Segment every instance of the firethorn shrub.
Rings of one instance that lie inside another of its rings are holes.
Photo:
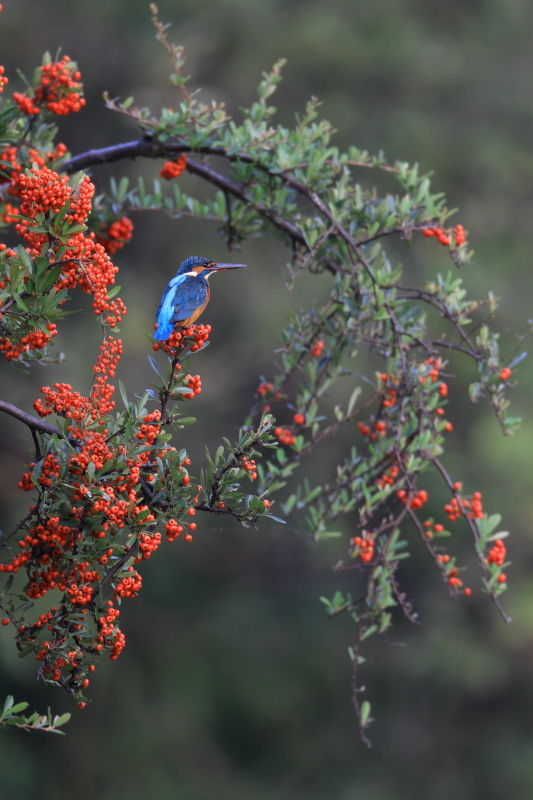
[[[119,624],[122,610],[142,589],[142,563],[163,548],[194,542],[204,514],[228,515],[251,527],[270,517],[275,495],[281,494],[274,519],[282,523],[297,517],[315,542],[343,535],[334,526],[347,529],[347,560],[335,568],[353,570],[353,593],[322,598],[331,616],[345,612],[354,619],[352,698],[365,742],[371,708],[359,683],[362,643],[372,634],[386,634],[397,610],[413,622],[417,615],[401,583],[409,578],[404,563],[413,534],[420,538],[452,597],[471,594],[447,539],[461,526],[473,537],[484,587],[505,619],[499,598],[506,587],[506,550],[497,515],[485,512],[480,491],[467,491],[446,469],[443,457],[446,435],[453,431],[453,380],[447,363],[451,354],[472,361],[479,375],[469,389],[472,402],[487,397],[505,434],[513,432],[519,421],[508,416],[506,393],[515,363],[502,358],[488,322],[498,304],[490,292],[484,300],[470,300],[455,272],[472,258],[464,226],[450,224],[443,194],[432,194],[429,180],[406,162],[393,164],[352,147],[344,154],[331,144],[332,126],[317,119],[317,100],[310,101],[292,130],[274,122],[275,109],[266,103],[281,79],[282,60],[260,82],[258,96],[239,124],[229,119],[222,104],[204,104],[187,91],[182,48],[170,43],[152,5],[156,33],[173,62],[171,81],[183,92],[179,111],[164,109],[159,117],[133,103],[106,100],[109,108],[132,119],[139,128],[139,140],[71,157],[65,144],[55,142],[54,116],[83,111],[85,103],[79,69],[67,56],[54,64],[48,54],[25,90],[7,97],[4,70],[0,67],[0,228],[18,245],[0,244],[0,353],[11,367],[62,360],[53,343],[64,318],[64,302],[79,289],[90,296],[102,342],[96,346],[91,390],[84,396],[66,381],[44,386],[33,404],[36,417],[0,399],[0,408],[30,428],[35,445],[18,487],[29,495],[28,513],[13,530],[2,534],[2,624],[13,631],[19,654],[35,658],[39,678],[67,689],[81,709],[86,706],[88,687],[102,655],[117,660],[126,643]],[[289,286],[306,275],[326,274],[331,282],[326,300],[292,315],[281,335],[280,366],[270,377],[260,376],[255,398],[235,444],[226,439],[196,478],[190,473],[191,460],[179,442],[180,429],[196,421],[179,410],[202,391],[201,377],[189,370],[213,333],[209,324],[176,329],[166,342],[148,341],[155,384],[129,399],[118,377],[124,347],[118,328],[127,311],[115,284],[119,268],[112,259],[133,237],[132,213],[147,210],[215,221],[232,248],[251,237],[275,231],[290,246]],[[391,238],[446,248],[452,269],[417,286],[405,282],[403,267],[390,261],[382,245]],[[93,165],[137,157],[164,160],[158,176],[170,182],[165,194],[157,177],[151,194],[142,179],[131,189],[126,178],[97,189],[88,172]],[[344,456],[326,485],[313,481],[313,459],[322,444],[342,429]],[[424,474],[431,470],[442,480],[449,497],[437,519],[427,516]],[[214,187],[213,197],[204,202],[183,193],[177,179],[185,170]],[[358,181],[369,169],[394,177],[398,193],[379,196]],[[360,351],[373,352],[378,369],[365,377],[353,368]],[[325,397],[335,384],[349,385],[345,400],[329,412]],[[32,726],[7,703],[0,723]],[[227,160],[224,175],[205,163],[211,154]],[[430,335],[428,317],[442,325],[442,336]],[[297,483],[293,473],[310,463],[309,476]],[[60,722],[40,717],[38,727],[53,729]]]

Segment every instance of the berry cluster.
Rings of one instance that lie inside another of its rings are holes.
[[[356,556],[365,563],[372,561],[374,554],[374,540],[368,531],[363,531],[363,537],[355,537],[352,539],[353,549],[353,555]]]
[[[159,174],[163,179],[170,180],[179,177],[185,170],[187,166],[187,156],[183,153],[174,161],[166,161],[161,169],[160,168]]]
[[[5,337],[4,339],[0,338],[0,351],[8,362],[15,360],[19,358],[22,352],[22,348],[19,348],[14,345],[9,338]]]
[[[405,504],[409,503],[408,507],[413,510],[421,508],[428,500],[428,493],[424,490],[420,490],[411,496],[403,489],[397,492],[397,496],[401,503]]]
[[[500,539],[496,539],[495,543],[489,552],[486,559],[487,565],[492,563],[498,566],[502,566],[505,560],[506,554],[506,548],[503,541]]]
[[[42,387],[41,392],[45,395],[44,404],[40,398],[34,402],[33,407],[41,417],[56,413],[74,421],[80,428],[70,425],[69,429],[75,438],[84,438],[83,422],[87,416],[94,421],[107,414],[114,408],[115,404],[111,398],[115,388],[108,383],[108,378],[114,376],[116,367],[122,353],[122,341],[109,336],[100,347],[100,351],[94,369],[96,375],[91,392],[90,397],[86,398],[72,390],[71,384],[61,383],[55,383],[53,390],[48,387]],[[91,439],[93,448],[100,449],[95,442],[102,436],[93,430],[87,433]]]
[[[139,547],[140,554],[135,559],[135,563],[138,563],[142,560],[148,559],[158,548],[161,543],[161,533],[155,532],[154,534],[140,533],[138,537]]]
[[[54,480],[59,478],[61,471],[60,464],[53,454],[49,454],[43,459],[41,467],[41,473],[38,478],[34,479],[41,485],[45,487],[51,486]],[[33,472],[29,472],[23,474],[21,481],[17,486],[25,491],[30,491],[36,487],[32,480]],[[37,465],[33,462],[29,465],[32,469]]]
[[[424,535],[426,539],[433,539],[435,535],[441,533],[445,530],[443,525],[439,523],[435,523],[431,520],[426,520],[424,523],[424,529],[425,527]],[[444,557],[439,557],[437,560],[443,563],[447,562],[442,560]],[[445,557],[448,561],[450,556]]]
[[[182,395],[186,398],[192,399],[196,395],[201,394],[202,390],[201,378],[199,374],[194,376],[190,375],[185,376],[186,386],[192,390],[192,392],[188,394]]]
[[[276,437],[282,444],[287,445],[292,445],[295,441],[295,437],[293,433],[290,429],[281,427],[277,427],[274,432]]]
[[[5,69],[3,66],[0,66],[0,93],[4,92],[4,87],[9,83],[9,79],[4,75]]]
[[[379,435],[385,436],[387,428],[386,423],[382,420],[376,420],[372,428],[368,425],[360,421],[357,423],[357,427],[360,432],[363,436],[367,437],[372,440],[377,439]]]
[[[120,614],[120,610],[113,608],[113,603],[110,599],[107,604],[106,615],[98,617],[98,624],[99,634],[97,638],[98,644],[96,648],[105,646],[111,651],[110,660],[116,660],[120,654],[125,645],[125,637],[116,624],[116,620]],[[90,682],[86,678],[83,682],[83,688],[87,688]]]
[[[471,519],[483,519],[485,515],[483,511],[482,500],[482,496],[480,492],[476,492],[472,495],[472,499],[453,497],[450,502],[444,506],[444,510],[448,516],[450,521],[454,521],[464,514]],[[462,485],[458,483],[454,485],[455,491],[460,491]]]
[[[445,246],[451,246],[453,241],[456,247],[463,245],[466,241],[465,231],[463,225],[456,225],[454,229],[448,229],[446,231],[439,227],[428,227],[423,230],[423,235],[426,237],[436,237],[439,242],[440,243]]]
[[[57,329],[55,323],[49,323],[46,327],[49,332],[47,335],[43,330],[38,329],[29,333],[27,336],[21,338],[20,342],[28,351],[40,349],[44,348],[57,334]]]
[[[39,213],[44,214],[50,211],[54,214],[58,213],[65,204],[70,200],[71,192],[67,176],[60,177],[57,173],[47,167],[31,168],[31,175],[20,175],[19,182],[19,196],[21,200],[20,213],[32,221]],[[16,230],[21,230],[17,226]]]
[[[257,469],[255,460],[250,459],[246,456],[242,456],[240,460],[240,466],[249,472],[252,480],[254,480],[258,477],[256,469]]]
[[[142,579],[140,575],[132,569],[134,568],[129,566],[128,570],[130,574],[118,582],[114,594],[115,598],[131,597],[135,597],[142,586]]]
[[[184,530],[183,526],[179,524],[174,518],[170,518],[165,526],[166,531],[167,541],[171,542],[175,540]]]
[[[20,179],[23,172],[23,166],[19,159],[19,151],[17,147],[7,147],[3,150],[0,150],[0,168],[7,175],[0,175],[0,185],[8,182],[7,193],[15,198],[20,196]],[[32,168],[35,163],[39,169],[46,165],[51,166],[62,159],[68,152],[66,145],[58,143],[53,150],[47,151],[42,154],[34,148],[29,147],[26,161]],[[14,206],[10,206],[11,213],[20,213]],[[10,219],[6,218],[3,220],[10,223]]]
[[[378,478],[376,482],[380,489],[384,489],[386,485],[392,486],[396,481],[398,477],[400,471],[398,465],[395,463]]]
[[[113,221],[109,227],[104,231],[97,232],[96,237],[96,242],[104,247],[107,254],[112,255],[132,239],[134,226],[131,220],[127,216],[122,216],[120,220]]]
[[[392,372],[390,376],[385,373],[381,373],[380,377],[386,391],[386,395],[382,401],[382,406],[385,408],[391,408],[395,405],[397,396],[396,388],[392,387],[398,385],[399,381],[398,382]]]
[[[311,355],[315,357],[319,357],[324,349],[325,345],[324,341],[323,341],[319,339],[317,340],[316,340],[311,350]]]
[[[265,395],[272,393],[274,388],[272,383],[264,382],[260,383],[256,393],[261,399]]]
[[[454,565],[447,569],[446,573],[449,585],[453,587],[459,587],[463,585],[461,580],[458,577],[458,572],[459,572],[458,568]]]
[[[46,105],[49,111],[57,115],[65,115],[71,112],[77,112],[84,106],[86,102],[82,95],[83,86],[80,82],[81,74],[77,69],[76,65],[68,56],[64,56],[58,63],[44,64],[41,68],[41,80],[31,97],[28,93],[21,94],[17,92],[13,93],[13,98],[22,112],[31,115],[39,114],[42,106]]]
[[[269,382],[262,381],[259,385],[256,394],[262,402],[262,410],[265,412],[269,412],[271,408],[270,404],[265,402],[267,399],[273,402],[279,402],[282,397],[282,393],[279,391],[274,391],[274,385]]]
[[[50,241],[48,233],[33,232],[37,215],[48,216],[53,226],[55,215],[67,204],[68,208],[65,219],[73,225],[85,223],[90,213],[95,188],[88,177],[84,178],[73,192],[66,176],[60,177],[56,172],[45,166],[31,169],[29,176],[18,172],[15,181],[17,194],[21,200],[19,212],[27,218],[15,224],[15,229],[30,244],[29,253],[38,256],[43,245]],[[109,300],[106,288],[114,283],[117,269],[110,260],[103,246],[96,241],[94,232],[87,235],[78,231],[66,236],[66,249],[63,256],[63,269],[55,285],[56,290],[75,288],[78,284],[83,291],[93,295],[94,314],[108,313],[107,321],[113,326],[121,321],[127,309],[119,297]]]
[[[211,325],[191,325],[180,330],[175,329],[167,340],[163,342],[154,342],[153,348],[156,352],[161,348],[172,357],[176,357],[185,347],[189,343],[191,343],[190,352],[195,352],[202,348],[208,340],[211,329]],[[158,328],[156,323],[154,329]]]

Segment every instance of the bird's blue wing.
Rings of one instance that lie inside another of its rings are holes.
[[[194,311],[203,305],[207,299],[208,289],[207,281],[201,278],[186,275],[173,278],[165,288],[157,313],[157,319],[158,327],[153,337],[163,341],[169,338],[174,328],[175,323],[186,319],[192,315]]]
[[[156,315],[158,326],[154,336],[156,339],[164,341],[171,335],[174,326],[171,322],[171,318],[174,310],[173,302],[176,284],[180,278],[174,277],[167,285],[164,290],[162,296]]]

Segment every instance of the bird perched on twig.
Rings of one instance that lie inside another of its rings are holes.
[[[183,261],[176,275],[165,287],[157,313],[157,328],[154,335],[155,340],[165,341],[170,337],[176,325],[181,326],[191,325],[195,322],[204,310],[210,300],[210,288],[208,280],[211,274],[218,271],[245,267],[247,265],[239,264],[217,263],[206,257],[192,256]]]

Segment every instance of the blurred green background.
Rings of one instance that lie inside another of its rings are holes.
[[[192,544],[175,543],[145,565],[142,596],[122,607],[127,646],[118,663],[104,662],[91,684],[91,707],[75,714],[64,736],[0,732],[1,800],[127,800],[467,800],[530,800],[533,795],[533,603],[532,494],[533,424],[530,407],[533,371],[531,358],[522,363],[512,408],[526,419],[519,435],[505,441],[486,406],[470,407],[465,391],[469,376],[454,364],[463,390],[455,393],[449,415],[455,426],[445,463],[469,490],[482,490],[487,510],[503,512],[503,527],[511,531],[509,583],[505,604],[514,621],[506,627],[481,592],[468,535],[460,526],[453,547],[470,569],[471,601],[452,602],[418,545],[404,576],[409,595],[417,598],[421,627],[399,623],[393,638],[407,647],[370,642],[364,676],[373,705],[372,751],[361,746],[349,696],[350,620],[329,621],[317,597],[344,585],[330,571],[346,545],[312,545],[298,525],[250,531],[204,518]],[[533,5],[527,0],[328,0],[161,0],[161,19],[173,22],[172,37],[185,45],[188,71],[206,99],[225,100],[232,115],[251,102],[261,73],[281,55],[290,59],[274,102],[286,124],[313,93],[323,100],[323,113],[338,130],[336,142],[420,163],[422,171],[435,170],[434,187],[444,190],[468,231],[477,257],[463,277],[473,294],[492,289],[502,298],[498,321],[507,350],[531,313],[533,223]],[[82,113],[60,120],[60,137],[74,153],[136,137],[134,126],[103,108],[102,91],[157,108],[179,102],[166,82],[169,68],[154,37],[145,0],[6,0],[0,26],[2,57],[13,89],[19,89],[15,67],[31,73],[45,51],[60,48],[80,63],[88,102]],[[216,446],[220,435],[234,436],[262,373],[270,374],[278,330],[288,306],[321,293],[323,285],[310,281],[297,298],[287,298],[282,272],[288,256],[279,242],[256,239],[239,254],[250,266],[246,274],[218,276],[206,322],[213,324],[212,346],[192,364],[202,375],[204,391],[189,410],[200,420],[183,438],[199,467],[204,443]],[[134,241],[115,258],[129,311],[121,334],[127,346],[119,374],[131,394],[149,383],[146,338],[162,287],[183,258],[192,253],[225,258],[225,245],[208,224],[138,214]],[[28,378],[0,364],[1,397],[29,409],[41,384],[66,379],[82,392],[88,388],[87,353],[96,353],[99,335],[92,319],[72,317],[58,339],[70,361]],[[0,631],[0,695],[11,693],[38,709],[75,710],[66,694],[34,686],[34,662],[18,661],[8,628]],[[25,504],[16,486],[31,441],[23,426],[5,416],[0,419],[1,526],[8,528]],[[432,240],[399,254],[421,280],[448,266],[442,250]],[[160,164],[144,163],[94,171],[96,182],[104,187],[110,174],[155,176]],[[206,192],[191,176],[182,177],[185,190]],[[366,173],[360,176],[367,185],[379,179]]]

